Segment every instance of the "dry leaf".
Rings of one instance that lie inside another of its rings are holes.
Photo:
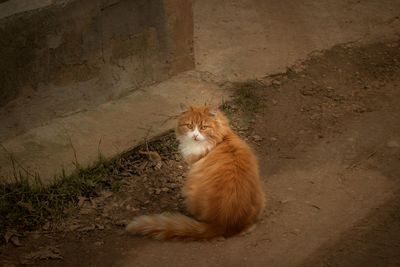
[[[74,231],[82,226],[78,224],[73,224],[69,226],[68,229],[70,231]]]
[[[158,161],[154,167],[156,170],[160,170],[162,166],[162,162],[160,160],[159,163]]]
[[[85,201],[80,210],[79,209],[80,214],[90,214],[96,211],[96,204],[93,199],[88,199],[91,201]]]
[[[5,234],[4,233],[4,238],[7,244],[10,241],[13,236],[18,236],[16,237],[22,236],[16,232],[18,231],[12,230],[7,230]]]
[[[6,242],[7,243],[8,243],[10,239],[14,234],[15,232],[11,230],[9,230],[4,234],[4,238]]]
[[[92,225],[81,228],[76,231],[82,232],[91,231],[92,231],[94,230],[96,226],[93,224]]]
[[[154,151],[139,151],[140,154],[147,155],[148,159],[156,163],[160,162],[162,160],[161,157],[158,152]]]
[[[102,190],[100,194],[102,198],[106,199],[112,196],[113,194],[114,193],[110,191]]]
[[[78,199],[78,207],[81,208],[82,207],[84,203],[87,199],[86,197],[79,196]]]
[[[258,142],[263,140],[263,138],[258,135],[254,135],[252,136],[254,140],[254,141]]]
[[[93,198],[89,198],[91,205],[92,208],[96,208],[97,206],[95,200]]]
[[[11,243],[16,246],[22,246],[22,245],[19,240],[19,237],[15,235],[13,235],[10,239]]]

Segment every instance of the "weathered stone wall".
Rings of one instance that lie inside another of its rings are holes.
[[[113,95],[112,88],[118,88],[118,95],[152,83],[164,80],[173,75],[194,67],[193,48],[193,26],[191,0],[87,0],[83,1],[75,0],[51,5],[42,9],[14,15],[0,20],[0,107],[15,98],[24,90],[39,90],[43,86],[54,86],[54,90],[62,90],[63,86],[95,79],[100,93]]]

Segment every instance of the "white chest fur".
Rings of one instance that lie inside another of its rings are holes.
[[[202,155],[206,153],[212,147],[211,144],[205,141],[196,141],[191,138],[184,137],[179,139],[180,141],[179,147],[181,151],[182,154],[185,158],[191,155]]]

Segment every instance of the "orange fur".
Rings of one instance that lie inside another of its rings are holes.
[[[178,120],[176,134],[181,143],[181,149],[185,159],[191,166],[183,191],[187,208],[194,218],[189,217],[179,214],[167,214],[140,216],[127,226],[127,231],[138,234],[146,235],[160,240],[173,239],[209,239],[221,236],[228,237],[245,231],[254,225],[265,204],[265,198],[259,176],[256,157],[246,143],[231,130],[227,118],[219,111],[213,113],[206,107],[189,107]],[[197,135],[205,140],[198,141],[194,136]],[[194,139],[190,139],[192,135]]]

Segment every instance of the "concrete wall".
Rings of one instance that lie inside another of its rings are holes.
[[[164,80],[175,74],[194,68],[193,47],[193,26],[191,0],[86,0],[84,1],[58,1],[42,9],[17,14],[0,19],[0,106],[4,105],[25,91],[37,91],[44,87],[59,90],[66,86],[95,79],[95,90],[107,97],[114,97],[143,86]]]

